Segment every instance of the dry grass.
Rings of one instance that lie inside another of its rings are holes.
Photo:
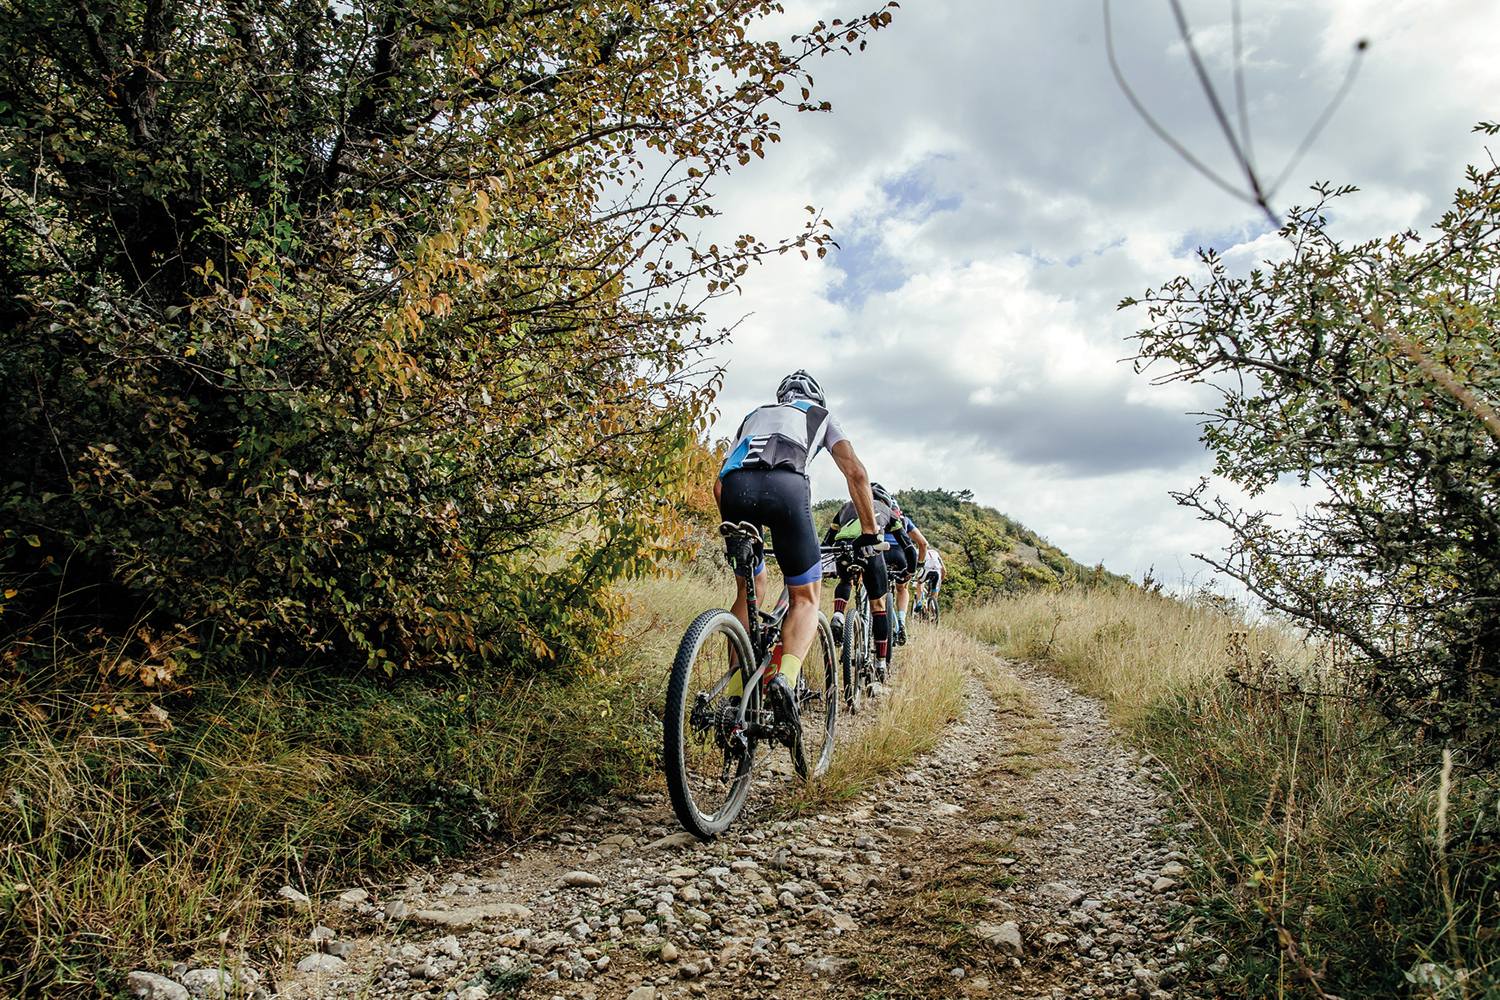
[[[841,716],[838,749],[829,773],[799,797],[796,809],[850,799],[869,789],[878,778],[899,770],[940,741],[948,724],[961,716],[967,675],[978,676],[1005,710],[1024,711],[1026,704],[1024,690],[1010,677],[994,654],[983,644],[946,627],[914,629],[912,641],[902,649],[889,692],[858,716]]]
[[[1248,997],[1392,996],[1410,993],[1412,976],[1469,977],[1463,989],[1427,989],[1423,995],[1496,995],[1500,962],[1500,897],[1496,896],[1500,833],[1490,775],[1471,775],[1444,798],[1437,753],[1409,731],[1392,728],[1369,704],[1349,664],[1330,665],[1329,651],[1270,621],[1252,622],[1233,603],[1202,593],[1182,599],[1131,589],[1040,593],[955,613],[948,622],[1016,657],[1034,661],[1105,701],[1130,736],[1146,745],[1177,799],[1181,828],[1196,844],[1202,865],[1190,874],[1199,898],[1186,897],[1208,946],[1190,955],[1183,976],[1206,980],[1201,991]],[[1229,956],[1227,968],[1207,969],[1220,950]]]
[[[676,579],[644,580],[624,588],[631,605],[620,656],[569,686],[538,679],[493,687],[458,676],[394,684],[378,680],[284,675],[278,679],[207,680],[171,695],[107,689],[83,657],[74,665],[60,657],[53,676],[0,689],[0,995],[112,995],[123,969],[159,970],[191,954],[236,962],[242,947],[257,955],[294,926],[302,937],[337,893],[356,885],[365,871],[461,850],[478,839],[522,837],[556,823],[569,803],[621,786],[652,780],[651,763],[659,752],[661,700],[675,645],[692,616],[733,596],[728,575],[697,564]],[[289,883],[314,899],[312,913],[294,915],[272,900]],[[165,706],[172,729],[153,722],[151,704]]]
[[[1314,666],[1312,652],[1293,631],[1270,623],[1249,624],[1234,604],[1208,594],[1184,600],[1131,588],[1113,592],[1100,590],[1034,593],[961,611],[951,617],[950,625],[996,647],[1002,655],[1038,662],[1058,672],[1086,692],[1102,698],[1118,713],[1130,714],[1173,694],[1218,682],[1230,665],[1276,665],[1283,669],[1311,670]]]

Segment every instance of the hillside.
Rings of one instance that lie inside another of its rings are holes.
[[[1129,585],[1129,577],[1078,563],[1036,533],[998,510],[975,503],[969,490],[912,490],[900,491],[895,495],[904,513],[911,517],[928,541],[943,554],[948,575],[945,586],[953,597],[985,598],[1071,584],[1112,587]],[[814,505],[814,515],[821,533],[845,501],[831,498]]]

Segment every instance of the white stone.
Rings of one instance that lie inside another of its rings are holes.
[[[663,837],[646,845],[646,850],[665,850],[674,848],[695,846],[699,841],[693,834],[685,831]]]
[[[369,894],[364,888],[355,888],[342,893],[339,897],[339,901],[352,905],[367,901],[369,898]]]
[[[298,962],[296,967],[299,972],[308,973],[331,973],[341,971],[347,967],[347,963],[344,959],[331,955],[320,953],[316,953],[306,957]]]
[[[569,886],[580,887],[598,887],[604,884],[600,877],[591,873],[579,870],[574,870],[562,876],[562,881]]]
[[[471,907],[454,908],[447,910],[417,910],[412,915],[413,919],[454,929],[465,929],[487,921],[508,920],[525,920],[533,914],[528,907],[514,903],[500,903]]]
[[[1047,901],[1054,901],[1063,905],[1072,906],[1084,898],[1086,894],[1082,891],[1062,883],[1055,882],[1043,885],[1035,894],[1037,898]]]
[[[161,975],[143,971],[133,971],[127,976],[126,985],[131,995],[139,1000],[188,1000],[189,994],[185,987]]]
[[[217,998],[227,996],[235,986],[234,978],[229,972],[219,969],[200,968],[189,971],[182,976],[182,983],[189,993],[196,997]]]
[[[979,924],[974,929],[975,934],[987,943],[1010,956],[1018,958],[1023,955],[1023,944],[1018,925],[1016,921],[1006,921],[1001,924]]]

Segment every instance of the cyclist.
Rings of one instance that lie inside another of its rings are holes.
[[[892,499],[892,506],[898,518],[898,531],[887,532],[886,538],[893,546],[885,552],[889,577],[894,582],[893,590],[895,595],[897,620],[895,624],[894,639],[899,646],[907,642],[906,619],[910,602],[909,584],[925,561],[928,543],[911,519],[902,513],[897,503]]]
[[[777,390],[776,403],[759,407],[744,418],[713,488],[723,521],[748,523],[769,528],[789,593],[789,606],[767,675],[767,695],[781,706],[777,713],[801,731],[793,692],[802,664],[816,635],[823,565],[812,514],[806,466],[821,450],[829,450],[843,475],[862,530],[855,547],[858,554],[879,542],[868,473],[828,408],[820,384],[803,369],[784,377]],[[740,577],[732,612],[749,627],[745,581]],[[737,672],[725,693],[734,698],[744,693]],[[755,567],[757,593],[765,593],[765,565]]]
[[[886,598],[889,588],[886,560],[881,557],[868,560],[863,577],[871,608],[871,631],[876,650],[875,679],[884,682],[889,649],[890,627]],[[862,528],[852,503],[846,503],[836,515],[825,533],[823,544],[828,545],[837,540],[854,538]],[[899,531],[898,516],[891,507],[892,497],[878,484],[872,484],[876,530],[882,535],[894,524]],[[835,642],[841,642],[847,604],[853,588],[850,577],[842,573],[834,594],[834,615],[831,623]]]
[[[929,545],[923,565],[923,577],[919,585],[918,603],[931,602],[934,607],[945,574],[945,570],[940,553],[935,547]]]

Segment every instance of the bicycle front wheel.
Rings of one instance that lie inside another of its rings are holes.
[[[800,756],[794,759],[798,773],[806,780],[822,775],[831,764],[835,747],[835,734],[839,710],[838,665],[830,626],[825,615],[819,611],[818,627],[814,643],[802,668],[796,689],[802,732]]]
[[[674,811],[686,830],[703,839],[714,839],[738,816],[749,794],[756,742],[735,731],[740,698],[728,695],[730,681],[741,665],[754,662],[749,637],[743,625],[728,611],[716,609],[702,613],[686,631],[676,654],[668,686],[665,712],[663,764]],[[759,714],[759,691],[751,690],[747,717],[754,720]]]

